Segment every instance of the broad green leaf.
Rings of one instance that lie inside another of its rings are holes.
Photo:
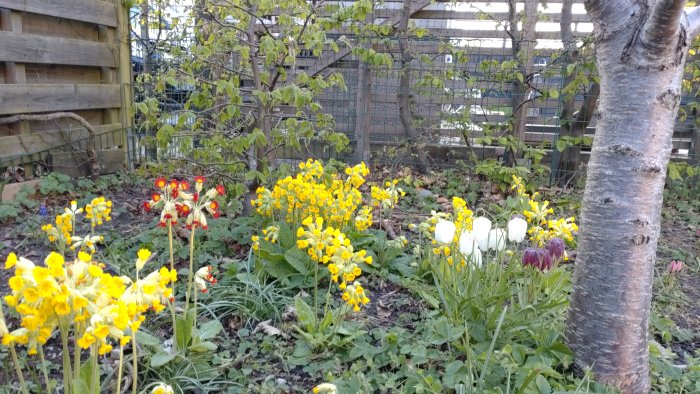
[[[197,332],[199,339],[205,340],[214,338],[222,331],[223,327],[221,323],[215,319],[207,322],[198,327]]]
[[[176,354],[174,353],[168,353],[164,351],[159,351],[152,356],[150,362],[150,366],[156,368],[164,365],[168,363],[175,358]]]
[[[295,307],[297,315],[297,319],[307,332],[312,333],[315,331],[314,327],[316,319],[315,318],[315,313],[312,309],[304,300],[297,296],[295,299]]]
[[[288,264],[292,267],[299,273],[305,276],[309,274],[309,263],[310,259],[307,253],[295,247],[288,250],[285,254],[285,259]]]

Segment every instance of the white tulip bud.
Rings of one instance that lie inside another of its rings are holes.
[[[520,243],[525,239],[527,232],[527,221],[519,217],[515,217],[509,221],[508,226],[508,241],[513,242]]]
[[[440,243],[444,244],[448,244],[452,242],[456,231],[456,227],[454,223],[449,221],[441,221],[436,224],[435,231],[435,240]]]

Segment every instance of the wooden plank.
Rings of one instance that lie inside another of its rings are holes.
[[[26,84],[26,80],[25,65],[14,62],[9,59],[4,59],[0,55],[0,60],[6,60],[4,69],[5,73],[5,83],[10,84]],[[0,12],[0,28],[3,30],[16,33],[21,33],[23,28],[22,23],[22,15],[7,9],[2,9]],[[29,133],[29,127],[28,122],[24,121],[8,125],[11,134],[25,134]],[[31,173],[28,168],[24,168],[27,173]]]
[[[65,65],[45,64],[38,64],[30,63],[25,65],[26,83],[31,84],[101,84],[101,69],[93,67]]]
[[[3,44],[0,48],[0,60],[21,63],[34,63],[113,67],[117,67],[117,55],[114,50],[113,46],[102,43],[63,38],[49,37],[20,33],[1,31],[0,40]]]
[[[120,85],[101,85],[87,84],[83,85],[71,84],[48,85],[42,84],[40,85],[0,85],[0,115],[7,115],[21,113],[68,111],[87,109],[121,108]]]
[[[97,0],[73,0],[69,1],[63,0],[0,0],[0,8],[5,8],[17,11],[34,13],[56,17],[70,19],[115,27],[117,26],[117,10],[114,4],[107,1]]]
[[[85,22],[62,18],[57,18],[49,16],[31,13],[23,13],[22,18],[24,33],[46,36],[66,38],[98,42],[98,36],[97,25]]]
[[[129,132],[134,124],[134,112],[132,108],[134,95],[132,83],[133,83],[131,56],[130,36],[131,34],[129,18],[129,9],[123,5],[122,0],[112,0],[114,6],[117,10],[117,29],[114,37],[118,48],[119,64],[118,76],[119,90],[119,95],[121,103],[118,118],[123,125],[122,134],[122,138],[126,139],[127,129]],[[124,164],[129,164],[128,150],[124,146],[123,153]]]
[[[82,128],[77,128],[70,131],[68,136],[63,131],[55,130],[51,132],[33,133],[32,134],[0,137],[0,160],[45,151],[60,146],[62,146],[76,139],[81,140],[87,138],[88,134],[86,130]],[[99,126],[95,126],[96,135],[98,136],[114,132],[122,129],[122,124],[112,124]],[[118,145],[123,146],[123,140],[117,139]]]

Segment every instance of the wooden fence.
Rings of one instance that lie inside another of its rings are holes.
[[[465,141],[474,147],[475,138],[483,136],[484,124],[505,124],[510,114],[512,88],[510,84],[497,81],[479,72],[478,64],[485,59],[507,60],[512,58],[509,35],[502,25],[493,24],[494,20],[508,21],[508,2],[501,0],[486,2],[476,2],[437,0],[414,0],[410,12],[411,25],[425,29],[425,37],[410,40],[410,50],[416,59],[423,54],[433,60],[430,64],[414,61],[411,67],[411,94],[412,116],[421,129],[431,134],[432,148],[451,147],[437,151],[456,152]],[[366,97],[358,99],[358,60],[352,56],[350,48],[346,47],[337,52],[328,49],[319,57],[309,56],[297,59],[295,70],[311,74],[342,73],[348,90],[330,90],[321,95],[320,101],[325,111],[334,115],[338,130],[354,138],[357,123],[365,124],[373,146],[380,150],[387,145],[406,144],[405,134],[399,118],[399,63],[392,71],[378,69],[372,72],[371,86]],[[537,44],[532,55],[535,59],[533,73],[548,68],[561,43],[560,28],[562,0],[553,0],[540,5],[536,36]],[[561,109],[561,98],[532,100],[527,111],[525,142],[534,145],[555,143],[560,129],[558,115]],[[676,123],[673,144],[676,159],[700,158],[700,132],[694,127],[695,116]],[[380,5],[371,17],[376,24],[397,27],[403,1],[389,0]],[[592,26],[583,6],[583,0],[574,0],[571,22],[574,37],[584,37],[590,34]],[[445,85],[435,89],[415,88],[422,75],[439,75],[448,66],[463,73],[467,78],[442,81]],[[467,55],[468,63],[447,65],[448,60],[441,48],[445,42],[460,42]],[[375,51],[392,54],[395,60],[399,58],[398,42],[395,38],[378,40],[371,46]],[[534,84],[542,91],[562,88],[563,71],[554,77],[546,77],[543,70],[543,77]],[[342,28],[326,32],[330,36],[352,35],[350,29]],[[369,100],[368,112],[357,106],[358,100]],[[592,137],[595,130],[595,116],[585,133]],[[493,151],[490,156],[497,155],[502,149],[487,147]],[[346,5],[352,1],[335,1],[331,4]],[[553,67],[565,68],[560,61]],[[522,2],[518,2],[518,11],[522,11]],[[587,161],[587,154],[584,150],[582,159]]]
[[[131,125],[131,68],[128,11],[119,0],[0,0],[0,119],[18,115],[52,114],[59,112],[72,112],[85,119],[95,131],[95,146],[102,173],[116,172],[125,166],[125,129]],[[0,167],[17,163],[18,158],[23,158],[20,164],[28,165],[47,162],[54,170],[76,176],[85,175],[85,150],[88,139],[88,131],[74,120],[62,118],[47,120],[26,120],[0,125]],[[24,177],[29,178],[27,171],[32,168],[27,166]]]

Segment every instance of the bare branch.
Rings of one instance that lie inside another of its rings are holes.
[[[680,21],[684,11],[686,0],[657,0],[654,4],[646,21],[640,37],[641,41],[640,44],[650,53],[664,53],[670,46],[672,49],[677,41],[677,35],[680,29]]]
[[[72,112],[55,112],[57,113],[43,114],[21,114],[0,118],[0,124],[5,124],[23,121],[47,121],[61,119],[71,119],[79,123],[85,128],[88,133],[87,154],[90,165],[90,176],[94,178],[100,175],[100,165],[99,165],[95,148],[95,138],[96,132],[94,127],[84,118]]]
[[[691,39],[700,34],[700,7],[695,7],[687,12],[688,23],[689,25],[688,31],[689,37],[687,38]]]

